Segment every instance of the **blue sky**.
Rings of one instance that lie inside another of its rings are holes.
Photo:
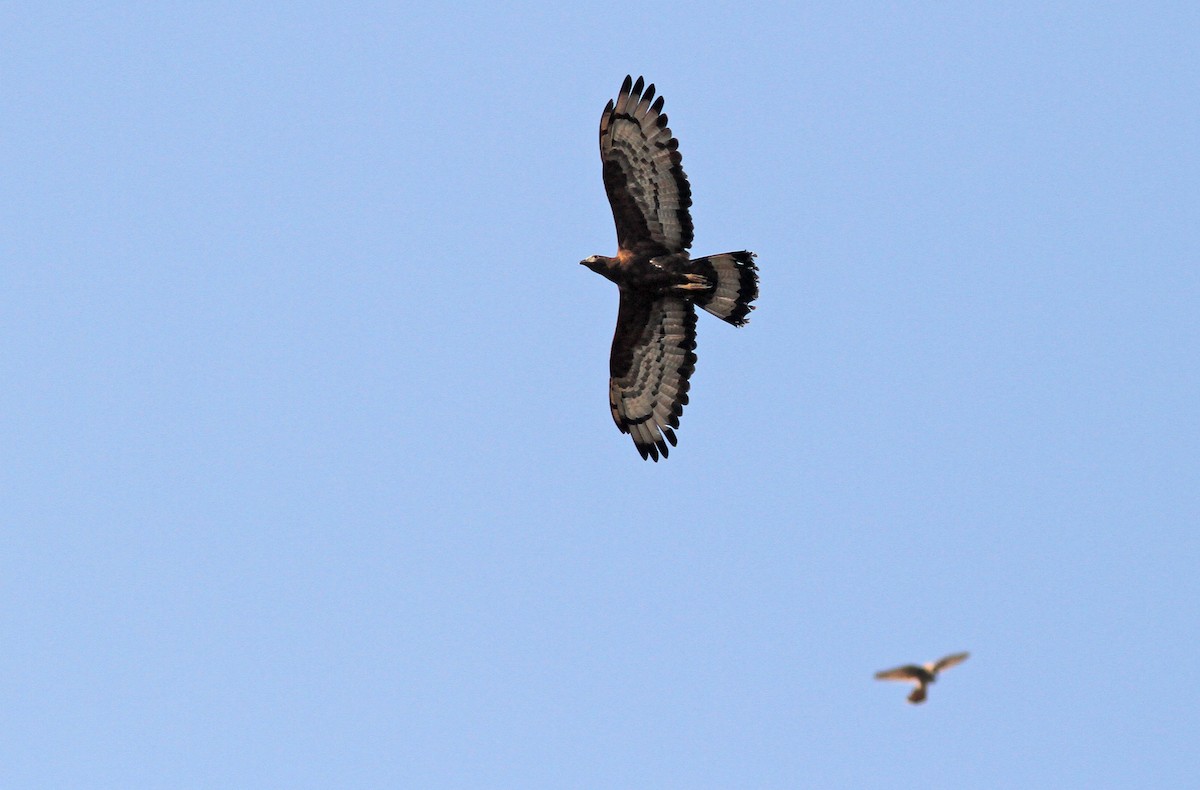
[[[529,4],[26,4],[1,10],[0,434],[2,469],[0,783],[7,787],[1194,787],[1199,780],[1200,410],[1199,13],[1193,4]],[[576,262],[616,248],[595,143],[600,112],[628,72],[658,84],[693,187],[697,254],[754,249],[763,278],[759,308],[741,331],[702,315],[692,396],[669,461],[646,464],[609,420],[606,377],[617,290]],[[916,708],[874,671],[959,650],[973,651]]]

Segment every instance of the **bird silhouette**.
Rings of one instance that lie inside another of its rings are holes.
[[[905,665],[893,669],[877,672],[875,676],[876,680],[887,680],[902,681],[914,683],[915,688],[907,698],[911,704],[920,704],[926,700],[928,684],[935,682],[937,676],[941,671],[965,661],[970,655],[966,652],[962,652],[945,656],[939,660],[921,665]]]

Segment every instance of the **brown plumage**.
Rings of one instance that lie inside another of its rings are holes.
[[[939,672],[963,662],[969,657],[969,653],[963,652],[946,656],[939,660],[922,665],[906,665],[876,673],[875,678],[879,680],[890,680],[910,682],[914,683],[914,689],[907,698],[910,703],[917,704],[924,702],[927,696],[927,690],[928,684],[934,683]]]
[[[617,284],[621,295],[610,359],[610,409],[620,432],[630,434],[642,458],[667,458],[669,446],[676,445],[675,429],[688,398],[689,379],[695,367],[695,304],[736,327],[745,324],[759,290],[754,254],[743,250],[692,260],[687,253],[693,239],[690,186],[682,168],[678,144],[667,125],[662,96],[655,100],[655,87],[627,76],[617,99],[607,104],[600,123],[600,145],[604,183],[613,213],[619,248],[616,257],[593,255],[580,263]]]

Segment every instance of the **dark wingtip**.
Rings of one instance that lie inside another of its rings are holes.
[[[635,446],[643,460],[651,460],[657,463],[661,458],[666,459],[669,455],[669,447],[667,441],[660,437],[655,442],[648,444],[643,444],[635,441]],[[671,445],[676,445],[676,440],[674,434],[668,427],[664,432]]]
[[[642,76],[639,76],[633,86],[632,92],[639,95],[642,93],[644,86],[644,80]]]
[[[621,89],[621,93],[629,93],[633,83],[631,75],[627,75],[623,81]]]

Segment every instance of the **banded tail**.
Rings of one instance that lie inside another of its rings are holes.
[[[690,271],[703,275],[715,285],[710,293],[694,298],[693,302],[710,313],[735,326],[741,326],[747,323],[749,314],[755,307],[751,304],[758,296],[758,275],[753,252],[740,251],[709,256],[692,260]]]

